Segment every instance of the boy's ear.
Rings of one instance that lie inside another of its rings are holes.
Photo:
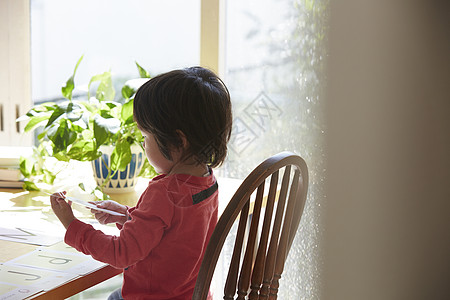
[[[182,147],[185,151],[186,148],[187,150],[189,146],[189,142],[188,142],[186,137],[184,133],[181,130],[177,129],[176,132],[177,133],[179,137],[182,142]]]

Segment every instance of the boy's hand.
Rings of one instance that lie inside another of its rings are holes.
[[[127,216],[118,216],[109,214],[105,212],[94,210],[96,209],[91,209],[91,211],[100,224],[117,223],[123,225],[127,220]],[[127,215],[127,207],[114,201],[110,200],[104,200],[106,201],[88,202],[95,205],[98,206],[97,207],[110,210]]]
[[[55,193],[50,196],[51,207],[55,214],[66,229],[68,228],[71,222],[75,219],[71,206],[71,201],[67,202],[65,201],[64,196],[66,193],[65,191],[61,193]]]

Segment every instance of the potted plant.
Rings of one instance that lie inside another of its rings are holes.
[[[74,99],[72,93],[75,87],[74,79],[79,65],[83,57],[81,57],[76,64],[73,74],[62,88],[62,95],[66,100],[58,102],[49,102],[33,106],[19,121],[26,121],[25,132],[36,130],[39,134],[37,135],[38,145],[34,150],[34,157],[23,159],[20,166],[25,179],[24,189],[37,190],[36,181],[53,183],[58,171],[53,168],[56,164],[45,164],[50,158],[64,164],[72,160],[92,162],[97,183],[102,191],[111,192],[111,188],[119,187],[127,191],[134,186],[128,182],[122,182],[132,175],[131,170],[135,175],[150,177],[157,175],[145,157],[141,144],[143,138],[133,119],[133,98],[138,86],[150,78],[150,74],[136,62],[140,76],[140,80],[129,80],[122,87],[120,96],[116,98],[111,73],[108,71],[90,78],[85,97]],[[112,180],[123,181],[113,185]]]

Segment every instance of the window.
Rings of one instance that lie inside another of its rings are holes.
[[[228,161],[221,170],[223,175],[230,177],[244,178],[259,162],[276,153],[287,150],[300,154],[307,162],[310,174],[310,185],[307,205],[280,283],[279,299],[315,299],[319,297],[319,255],[318,248],[320,205],[323,196],[322,185],[324,177],[324,123],[322,98],[325,86],[324,75],[324,66],[327,53],[325,47],[328,16],[328,1],[273,0],[253,1],[230,0],[226,2],[225,59],[224,79],[231,93],[234,108],[234,125]]]
[[[61,97],[61,87],[71,75],[78,59],[84,55],[75,78],[76,85],[87,84],[91,76],[111,70],[115,79],[122,80],[138,77],[135,60],[153,75],[172,69],[199,64],[200,30],[200,0],[149,1],[137,0],[124,1],[116,0],[31,0],[32,101],[44,101]]]

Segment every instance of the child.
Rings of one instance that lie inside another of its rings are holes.
[[[113,201],[96,202],[99,207],[123,213],[126,217],[112,215],[98,211],[93,211],[97,220],[102,224],[115,223],[120,230],[120,236],[110,236],[75,218],[70,205],[57,192],[50,197],[53,211],[67,230],[64,242],[80,251],[115,267],[124,269],[122,289],[111,294],[109,299],[191,299],[200,265],[208,242],[218,218],[218,187],[211,168],[220,165],[226,157],[228,141],[231,133],[232,117],[230,97],[226,86],[212,71],[199,67],[173,71],[154,77],[138,89],[134,101],[134,118],[144,137],[143,147],[150,163],[160,175],[151,180],[134,208],[129,208]]]

